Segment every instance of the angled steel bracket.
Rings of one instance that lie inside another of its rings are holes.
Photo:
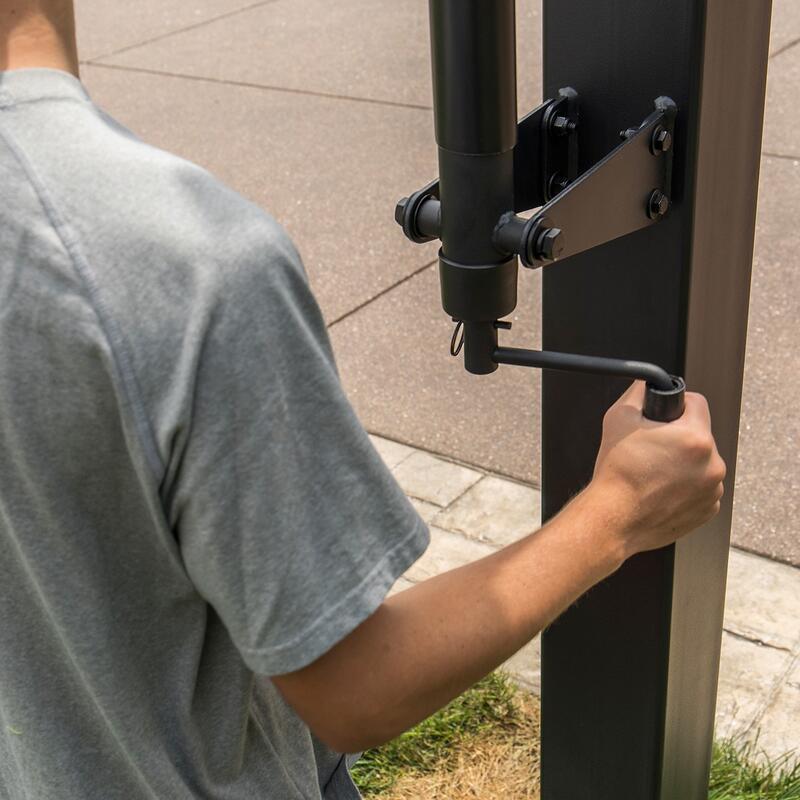
[[[529,220],[510,213],[501,218],[493,239],[500,250],[518,254],[525,266],[535,267],[588,250],[657,222],[666,214],[669,208],[671,190],[673,129],[677,108],[667,96],[655,100],[655,109],[638,128],[622,131],[624,141],[603,159],[575,180],[556,187],[557,193]]]
[[[639,126],[621,132],[622,143],[581,176],[577,176],[578,95],[573,89],[560,89],[559,98],[546,101],[521,120],[517,128],[517,142],[514,148],[514,208],[499,218],[492,238],[498,254],[518,254],[526,267],[536,267],[577,254],[655,223],[668,212],[671,197],[672,152],[676,106],[669,97],[657,97],[654,110]],[[396,220],[410,240],[420,243],[439,238],[441,231],[440,181],[436,180],[397,204]],[[541,207],[531,218],[519,217],[519,212]]]

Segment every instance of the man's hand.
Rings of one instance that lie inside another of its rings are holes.
[[[352,753],[383,743],[433,713],[516,652],[589,588],[616,570],[629,555],[669,544],[718,512],[725,469],[712,438],[707,404],[700,395],[687,394],[685,415],[671,423],[650,422],[642,417],[643,385],[635,384],[605,416],[602,441],[592,483],[539,531],[489,556],[416,585],[386,600],[376,612],[321,658],[298,672],[272,678],[275,684],[313,731],[335,749]]]
[[[623,559],[638,552],[665,546],[710,520],[719,511],[726,468],[713,439],[707,402],[702,395],[687,392],[685,413],[679,419],[669,423],[654,422],[642,417],[645,384],[639,380],[606,413],[603,423],[603,436],[592,481],[587,491],[599,509],[606,508],[613,523],[609,528],[616,538]]]

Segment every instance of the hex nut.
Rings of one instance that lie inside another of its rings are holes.
[[[651,194],[648,203],[648,216],[652,219],[656,219],[664,216],[670,208],[670,198],[660,190],[656,189]]]
[[[548,260],[557,260],[563,252],[565,248],[565,240],[561,229],[557,228],[547,228],[540,236],[538,240],[537,246],[539,257]]]
[[[654,154],[663,153],[669,151],[672,145],[672,134],[666,129],[660,126],[653,133],[651,145],[652,145],[651,149]]]
[[[395,220],[397,224],[403,226],[404,222],[405,211],[409,198],[404,196],[397,204],[395,210]]]
[[[566,135],[574,131],[577,127],[575,122],[567,117],[563,116],[556,116],[552,123],[551,130],[557,135]]]

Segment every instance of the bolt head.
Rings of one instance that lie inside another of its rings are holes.
[[[555,228],[548,228],[541,234],[538,244],[538,248],[540,257],[550,260],[557,260],[563,252],[565,248],[565,239],[561,229]]]
[[[402,226],[404,221],[404,216],[406,207],[409,199],[408,197],[403,197],[397,204],[395,210],[395,220],[397,224]]]
[[[652,219],[656,219],[664,216],[670,208],[670,199],[664,193],[659,190],[654,190],[649,198],[648,209],[648,216]]]
[[[672,145],[672,135],[667,129],[660,127],[654,131],[652,142],[652,148],[654,153],[662,153],[670,150]]]

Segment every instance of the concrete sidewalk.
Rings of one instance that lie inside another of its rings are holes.
[[[800,763],[800,569],[732,548],[730,556],[716,727],[717,737],[736,736],[756,743],[767,757],[777,758],[793,750]],[[471,468],[375,435],[372,441],[414,504],[431,527],[432,540],[429,550],[396,585],[395,591],[477,559],[536,530],[540,516],[540,493],[531,487],[500,476]],[[540,689],[539,637],[504,665],[518,683],[538,693]]]
[[[371,431],[536,485],[539,473],[538,372],[507,368],[478,380],[446,353],[453,325],[441,310],[435,266],[436,245],[411,246],[393,222],[395,200],[429,181],[438,172],[432,126],[427,0],[194,0],[188,2],[76,0],[83,78],[94,99],[144,139],[201,164],[279,218],[297,242],[330,329],[345,386],[363,422]],[[793,400],[800,394],[800,370],[797,365],[800,229],[800,110],[796,94],[800,79],[800,1],[774,0],[769,79],[737,490],[738,503],[733,535],[735,544],[800,566],[800,468],[800,415]],[[541,99],[541,0],[517,0],[519,109],[523,114]],[[522,269],[518,305],[508,345],[537,346],[540,307],[539,276]]]

